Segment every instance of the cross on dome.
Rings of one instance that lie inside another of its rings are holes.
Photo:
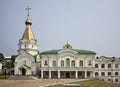
[[[29,17],[29,15],[31,8],[29,6],[26,8],[27,12],[27,17]]]

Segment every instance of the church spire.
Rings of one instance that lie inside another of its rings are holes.
[[[31,40],[35,40],[35,38],[31,28],[32,22],[29,17],[29,15],[31,8],[29,8],[29,6],[26,8],[27,12],[27,18],[25,22],[26,26],[26,29],[23,35],[21,40],[25,39],[29,41]]]

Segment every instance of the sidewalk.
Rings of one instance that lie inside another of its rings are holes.
[[[43,87],[53,85],[59,84],[63,84],[71,82],[80,81],[87,80],[85,79],[40,79],[38,80],[0,80],[0,87]]]

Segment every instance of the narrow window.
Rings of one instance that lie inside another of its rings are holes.
[[[83,61],[81,60],[79,64],[82,68],[83,66]]]
[[[105,68],[105,64],[103,64],[102,63],[101,68]]]
[[[115,76],[118,76],[118,72],[115,72]]]
[[[53,63],[53,67],[56,67],[56,61],[54,59]]]
[[[73,60],[72,59],[71,66],[75,67],[75,61]]]
[[[48,65],[47,61],[46,59],[44,65]]]
[[[117,62],[115,65],[115,68],[119,68],[119,66]]]
[[[92,61],[90,60],[88,60],[88,65],[92,65]]]
[[[66,67],[70,67],[70,59],[67,58],[66,61]]]
[[[65,61],[61,60],[61,67],[64,67],[64,62]]]
[[[111,64],[108,64],[108,68],[111,68]]]

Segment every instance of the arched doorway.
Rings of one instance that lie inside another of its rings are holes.
[[[23,67],[22,69],[22,75],[25,75],[26,73],[26,71]]]

